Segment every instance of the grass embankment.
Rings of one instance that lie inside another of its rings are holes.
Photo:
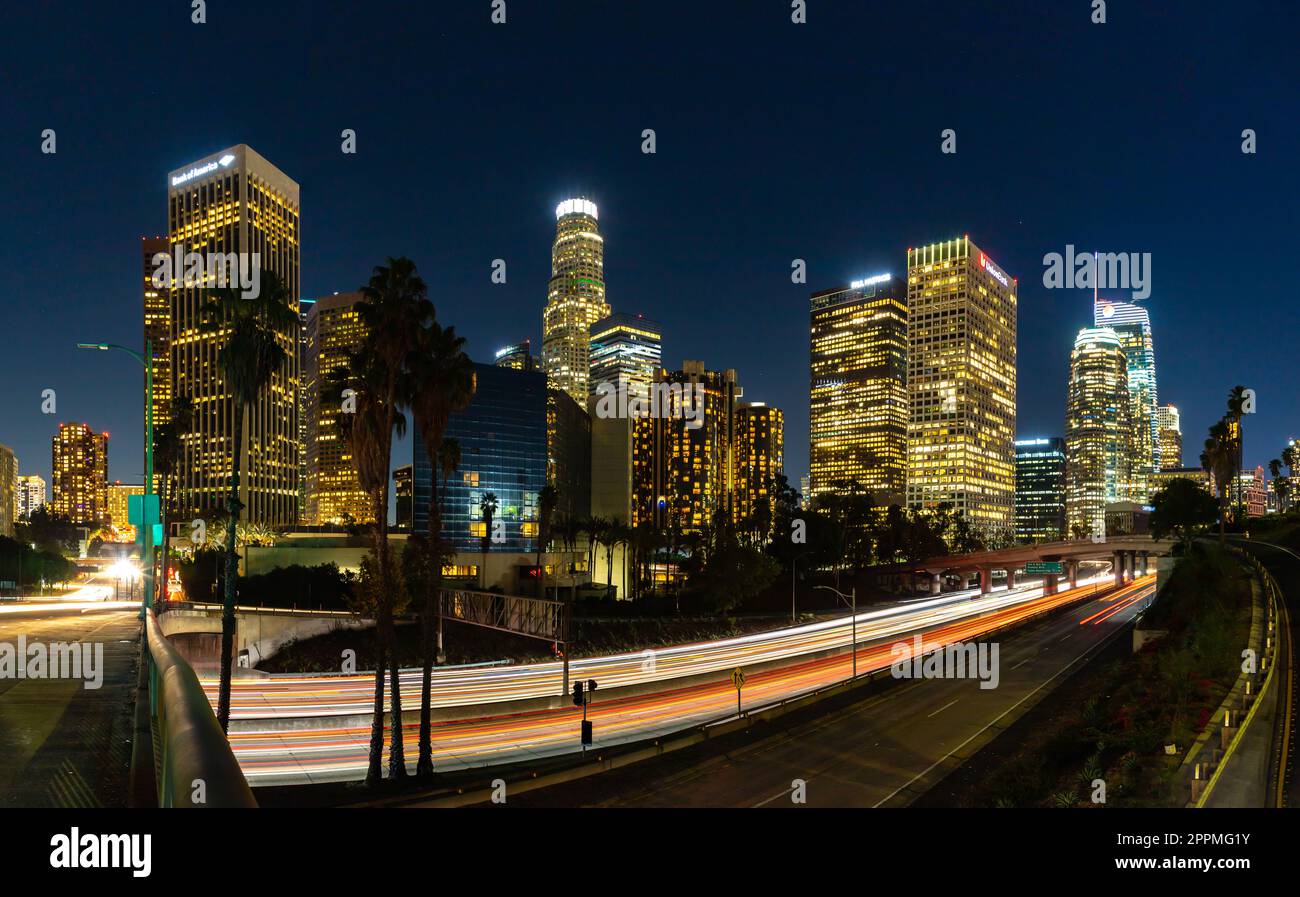
[[[1248,573],[1234,557],[1216,548],[1196,548],[1190,556],[1180,559],[1160,600],[1146,613],[1143,628],[1168,630],[1168,635],[1133,655],[1118,647],[1105,659],[1088,665],[1014,726],[1009,735],[1024,727],[1004,761],[953,795],[961,806],[1090,807],[1093,780],[1105,780],[1107,806],[1180,806],[1186,797],[1174,790],[1173,777],[1186,752],[1238,676],[1251,621],[1251,596]],[[1166,754],[1166,744],[1176,744],[1177,754]]]
[[[622,620],[573,620],[575,641],[570,644],[570,658],[634,651],[697,641],[725,638],[789,625],[788,618],[775,617],[626,619]],[[337,631],[288,645],[258,668],[268,672],[338,672],[344,649],[356,651],[356,669],[374,669],[374,629]],[[448,665],[503,660],[519,663],[555,660],[550,643],[452,622],[445,625],[444,642]],[[421,666],[419,624],[397,627],[398,664],[405,668]]]

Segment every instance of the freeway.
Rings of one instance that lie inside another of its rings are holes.
[[[574,660],[570,664],[570,679],[595,679],[604,690],[661,683],[671,679],[730,672],[733,668],[783,662],[820,652],[847,651],[852,642],[854,625],[848,615],[829,620],[717,641],[681,645],[654,650]],[[242,679],[232,684],[232,731],[255,729],[258,720],[318,720],[369,713],[373,703],[373,675],[363,673],[320,676],[278,676],[262,679]],[[563,693],[563,667],[560,661],[486,668],[478,667],[437,669],[433,671],[433,708],[450,708],[549,698]],[[981,596],[977,590],[924,599],[905,601],[856,614],[858,642],[893,638],[960,619],[996,612],[1042,596],[1042,588],[1033,586]],[[403,706],[408,708],[420,699],[420,670],[403,670],[401,675]],[[202,683],[215,705],[218,682],[210,677]],[[1095,587],[1109,579],[1101,575],[1079,583],[1081,588]]]
[[[840,619],[726,640],[655,651],[653,665],[640,653],[574,662],[574,678],[597,678],[605,695],[609,685],[655,684],[655,691],[596,701],[587,709],[596,731],[596,747],[650,738],[735,714],[736,694],[724,672],[742,665],[749,676],[742,696],[747,709],[768,704],[849,678],[851,667],[849,620]],[[357,701],[367,704],[371,681],[363,676],[239,682],[235,705],[246,720],[229,738],[249,782],[256,786],[351,780],[364,776],[369,729],[366,725],[330,725],[330,716],[355,713]],[[448,771],[576,752],[579,709],[571,706],[492,714],[492,703],[528,695],[553,696],[559,691],[557,663],[480,670],[450,670],[435,683],[435,704],[464,706],[462,718],[437,722],[434,732],[435,765]],[[1037,588],[976,598],[949,596],[857,614],[859,673],[887,667],[899,657],[893,646],[923,631],[922,653],[952,642],[968,640],[1086,599],[1097,585],[1045,596]],[[1085,624],[1101,625],[1128,618],[1154,589],[1152,576],[1098,599]],[[404,729],[412,764],[418,727],[409,723]],[[712,671],[719,676],[688,684],[673,680]],[[278,724],[280,712],[297,721],[294,729]]]
[[[1052,688],[1068,671],[1149,605],[1155,584],[1149,578],[1064,611],[1041,618],[999,636],[1001,676],[997,689],[980,689],[974,680],[954,678],[904,682],[831,712],[799,714],[776,720],[753,735],[739,733],[716,748],[706,745],[591,777],[509,796],[510,807],[632,806],[667,807],[791,807],[799,804],[817,807],[904,807],[942,781],[945,775],[965,762]]]

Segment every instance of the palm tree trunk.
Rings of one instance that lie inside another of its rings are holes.
[[[431,742],[431,674],[434,661],[434,631],[436,608],[442,580],[442,562],[440,538],[441,518],[437,485],[437,473],[434,469],[428,528],[429,547],[432,554],[432,569],[422,615],[422,637],[423,641],[422,662],[421,708],[417,768],[417,778],[430,779],[434,773]],[[429,458],[437,458],[437,452],[430,446]]]
[[[386,482],[379,491],[377,507],[375,508],[376,528],[380,544],[380,579],[382,594],[380,620],[384,639],[388,645],[389,663],[389,700],[391,733],[389,759],[389,778],[400,779],[407,775],[404,754],[404,735],[400,683],[400,664],[398,656],[393,615],[394,585],[390,577],[387,514],[388,486]]]
[[[234,400],[232,468],[230,480],[230,491],[227,507],[227,546],[225,562],[225,578],[223,600],[218,717],[223,733],[228,731],[230,711],[232,666],[236,625],[234,612],[237,575],[237,524],[242,506],[239,496],[239,488],[244,408],[238,400]]]

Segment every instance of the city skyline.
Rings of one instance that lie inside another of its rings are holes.
[[[683,118],[648,110],[581,139],[522,110],[489,130],[499,135],[517,128],[535,137],[526,171],[502,170],[498,151],[458,162],[462,171],[428,186],[419,178],[446,167],[400,149],[368,113],[355,120],[359,149],[355,157],[339,153],[338,131],[292,136],[275,127],[279,105],[250,100],[233,122],[211,125],[163,116],[165,140],[129,149],[108,129],[74,140],[66,125],[54,158],[15,142],[4,149],[8,172],[24,172],[18,191],[58,189],[66,194],[57,215],[31,202],[32,234],[12,230],[6,246],[32,261],[11,267],[14,294],[58,295],[59,303],[19,303],[16,325],[31,336],[9,356],[15,394],[32,398],[11,417],[8,439],[23,472],[49,477],[42,451],[59,419],[79,419],[116,434],[110,477],[137,482],[142,478],[138,373],[127,360],[71,350],[85,337],[137,345],[139,237],[162,232],[166,172],[238,141],[255,147],[304,186],[303,296],[355,289],[386,254],[407,253],[428,276],[441,316],[468,336],[471,356],[488,362],[494,349],[528,335],[540,347],[539,315],[549,274],[549,211],[566,198],[587,194],[600,208],[606,272],[615,311],[644,314],[662,323],[671,363],[701,357],[712,369],[736,368],[751,391],[786,411],[786,469],[794,481],[808,470],[805,336],[808,290],[885,270],[901,270],[906,247],[923,238],[970,231],[1001,266],[1020,275],[1018,434],[1063,434],[1068,344],[1091,315],[1090,289],[1047,290],[1040,281],[1043,255],[1069,245],[1151,251],[1155,262],[1151,307],[1162,347],[1187,346],[1195,352],[1162,351],[1160,397],[1182,409],[1187,463],[1194,463],[1204,431],[1222,412],[1222,386],[1205,383],[1199,354],[1214,350],[1211,328],[1228,344],[1252,347],[1220,362],[1222,379],[1259,390],[1260,412],[1246,422],[1246,468],[1267,462],[1294,433],[1300,410],[1288,389],[1270,390],[1286,354],[1256,331],[1286,287],[1281,274],[1246,266],[1261,229],[1284,231],[1295,215],[1272,202],[1296,176],[1279,161],[1295,128],[1262,102],[1243,113],[1273,147],[1255,157],[1239,153],[1239,127],[1220,131],[1200,120],[1173,134],[1147,132],[1140,102],[1121,98],[1105,117],[1111,128],[1128,128],[1146,152],[1121,170],[1065,142],[1070,117],[1046,104],[1030,148],[1018,152],[1033,174],[1000,163],[996,183],[969,176],[990,163],[989,128],[976,117],[957,115],[958,154],[941,157],[938,134],[950,113],[936,107],[908,108],[881,95],[875,115],[896,125],[908,150],[880,145],[866,163],[844,155],[809,169],[802,161],[762,200],[747,190],[744,177],[758,160],[792,151],[788,136],[762,126],[759,104],[737,108],[738,124],[763,134],[757,150],[697,113]],[[453,224],[411,219],[384,184],[416,183],[424,201],[468,211]],[[1005,102],[1026,109],[1069,81],[1068,72],[1052,68],[1041,85],[1015,85]],[[993,11],[983,29],[1005,28],[1029,47],[1041,33],[1008,13]],[[886,221],[855,215],[860,200],[890,204],[909,196]],[[1215,241],[1215,264],[1198,265],[1192,237]],[[1196,215],[1180,222],[1179,210],[1212,208],[1217,228],[1207,233]],[[95,176],[95,165],[109,155],[124,175],[109,182]],[[658,154],[640,152],[641,129],[657,125]],[[1130,202],[1137,182],[1160,198],[1160,208]],[[59,393],[58,414],[40,415],[41,389]],[[79,250],[53,263],[74,237],[64,219],[76,213]],[[509,262],[507,283],[492,284],[490,263],[497,257]],[[1191,103],[1165,75],[1157,80],[1174,105]],[[356,210],[374,205],[389,214],[362,228]],[[679,162],[683,150],[702,154],[703,171],[686,171]],[[997,65],[975,83],[1002,87],[1008,71]],[[808,263],[807,284],[790,282],[793,259]],[[312,76],[349,96],[349,86],[313,67]],[[1046,172],[1032,154],[1050,141],[1052,168]],[[803,51],[761,79],[789,76]],[[775,98],[792,111],[801,80]],[[1196,176],[1213,163],[1227,172],[1211,184]],[[1198,182],[1194,200],[1168,191],[1184,182]],[[1224,89],[1201,77],[1189,83],[1207,96]],[[32,107],[19,118],[39,134],[41,118]],[[909,16],[897,12],[881,26],[904,30]],[[1237,206],[1262,203],[1248,225]],[[1222,315],[1218,302],[1233,294],[1235,315]],[[1134,38],[1122,35],[1112,54],[1132,48]],[[346,18],[305,28],[346,28]],[[839,118],[834,125],[851,132],[861,126]],[[307,80],[293,80],[285,89],[305,91]],[[702,35],[722,24],[705,16]],[[910,159],[930,145],[934,158]],[[1249,269],[1249,290],[1234,289]],[[758,32],[756,47],[774,38]],[[551,26],[581,24],[563,17]]]

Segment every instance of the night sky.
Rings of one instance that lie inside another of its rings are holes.
[[[737,371],[747,397],[784,408],[789,477],[807,472],[808,293],[904,265],[907,247],[967,234],[1019,283],[1019,435],[1062,435],[1069,349],[1078,328],[1091,324],[1091,292],[1043,288],[1043,254],[1076,248],[1153,254],[1151,312],[1161,399],[1182,409],[1186,463],[1196,464],[1203,436],[1237,382],[1257,390],[1259,412],[1245,422],[1247,464],[1267,463],[1300,428],[1297,370],[1297,85],[1293,2],[1109,2],[1107,24],[1092,25],[1090,0],[848,2],[808,0],[808,25],[791,25],[789,0],[681,3],[508,0],[508,24],[491,25],[489,0],[437,4],[208,1],[206,25],[191,24],[188,1],[5,5],[0,162],[0,265],[5,343],[0,441],[16,450],[21,471],[49,477],[51,436],[60,421],[81,420],[110,433],[111,479],[142,481],[140,370],[124,354],[75,351],[78,340],[141,343],[140,235],[165,231],[166,172],[233,144],[248,143],[301,185],[304,295],[356,289],[386,255],[409,255],[421,268],[442,319],[466,335],[476,360],[526,336],[539,348],[557,201],[583,193],[599,204],[609,303],[663,322],[666,367],[690,358]],[[57,389],[58,414],[41,414],[42,389]],[[808,284],[790,283],[793,258],[808,261]],[[358,154],[340,153],[342,129],[356,129]],[[940,131],[956,130],[957,154],[940,154]],[[40,153],[42,129],[57,131],[57,155]],[[1242,129],[1258,132],[1258,154],[1240,152]],[[494,258],[507,260],[508,283],[490,283]],[[656,129],[657,154],[641,153],[642,129]]]

